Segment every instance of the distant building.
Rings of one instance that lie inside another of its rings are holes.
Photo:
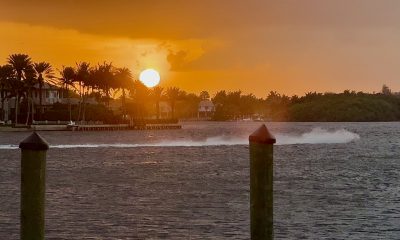
[[[108,108],[112,110],[112,111],[116,113],[121,113],[122,115],[122,99],[110,99],[109,103],[108,104]],[[90,102],[86,101],[84,102],[88,103],[93,104]],[[88,98],[87,100],[89,100]],[[91,101],[93,101],[92,99]]]
[[[198,108],[198,118],[203,118],[208,119],[212,117],[214,115],[215,111],[215,105],[211,102],[213,101],[207,100],[203,100],[199,103]]]
[[[167,119],[172,117],[172,109],[169,103],[165,101],[161,101],[159,104],[159,110],[160,118],[163,119]]]
[[[60,97],[62,90],[57,86],[51,84],[45,83],[44,83],[42,87],[42,107],[44,111],[45,111],[55,103],[60,103],[63,101]],[[34,103],[37,107],[38,109],[40,102],[40,93],[39,84],[36,84],[32,93]]]
[[[62,103],[63,99],[60,97],[63,90],[57,86],[48,83],[44,83],[41,90],[42,94],[42,111],[45,111],[51,107],[55,103]],[[1,109],[1,103],[0,106],[0,113],[3,112],[4,114],[4,121],[6,122],[14,118],[15,110],[15,104],[16,98],[14,97],[2,99],[0,95],[0,103],[4,100],[4,110]],[[36,84],[32,92],[32,96],[35,106],[35,110],[36,112],[40,111],[40,93],[39,84]],[[10,93],[6,89],[5,96],[6,96]],[[24,100],[22,96],[19,101],[21,102]],[[20,106],[19,110],[22,108]]]

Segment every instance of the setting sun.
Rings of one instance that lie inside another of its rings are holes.
[[[160,80],[160,76],[158,72],[156,70],[152,69],[147,69],[143,71],[140,74],[139,78],[142,83],[146,86],[149,87],[153,87],[159,84]]]

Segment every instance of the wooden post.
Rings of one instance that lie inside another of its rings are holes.
[[[249,136],[250,149],[250,210],[251,240],[273,240],[273,145],[276,141],[275,137],[270,133],[264,124]]]
[[[20,240],[44,240],[45,218],[45,183],[46,161],[46,155],[49,147],[48,143],[35,132],[33,132],[29,137],[24,140],[18,145],[21,150],[21,194],[20,227]]]

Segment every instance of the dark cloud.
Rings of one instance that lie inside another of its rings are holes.
[[[262,81],[269,76],[282,77],[282,86],[307,85],[310,90],[321,89],[329,84],[346,88],[361,86],[379,86],[381,79],[397,80],[399,75],[398,66],[400,55],[398,44],[400,40],[400,1],[396,0],[169,0],[58,0],[24,1],[20,0],[6,1],[0,0],[0,21],[25,23],[64,29],[73,29],[83,33],[128,38],[154,38],[163,43],[157,51],[172,49],[167,56],[172,71],[177,71],[187,75],[191,71],[220,72],[231,73],[241,69],[256,69],[254,75]],[[191,39],[207,42],[215,41],[222,43],[219,47],[204,48],[203,55],[192,58],[193,53],[189,46],[172,46],[167,43],[179,45],[177,40],[190,41]],[[263,66],[270,66],[271,75]],[[150,52],[143,52],[141,57],[146,57]],[[236,82],[244,82],[237,77]],[[23,39],[28,41],[30,36]]]
[[[186,38],[206,38],[210,36],[231,36],[245,34],[250,30],[262,31],[264,27],[277,26],[302,26],[326,28],[345,27],[400,27],[400,1],[394,0],[325,0],[281,0],[277,1],[267,0],[206,0],[198,1],[176,0],[148,0],[144,1],[118,0],[88,0],[84,1],[70,0],[64,0],[52,1],[48,0],[34,1],[24,1],[20,0],[8,1],[0,0],[0,20],[75,29],[84,32],[99,34],[116,35],[137,38],[163,38],[167,39]]]
[[[167,60],[170,64],[170,70],[174,71],[178,71],[183,70],[188,63],[187,60],[188,53],[185,51],[181,50],[177,52],[173,52],[172,50],[169,50],[169,54],[167,56]]]

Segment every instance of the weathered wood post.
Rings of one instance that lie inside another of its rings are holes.
[[[21,149],[21,188],[20,233],[20,240],[44,240],[45,218],[45,183],[46,161],[46,156],[49,146],[47,142],[35,132],[34,132],[19,144],[19,148]]]
[[[276,141],[275,137],[270,133],[264,124],[249,136],[250,164],[250,208],[251,240],[273,240],[273,145]]]

